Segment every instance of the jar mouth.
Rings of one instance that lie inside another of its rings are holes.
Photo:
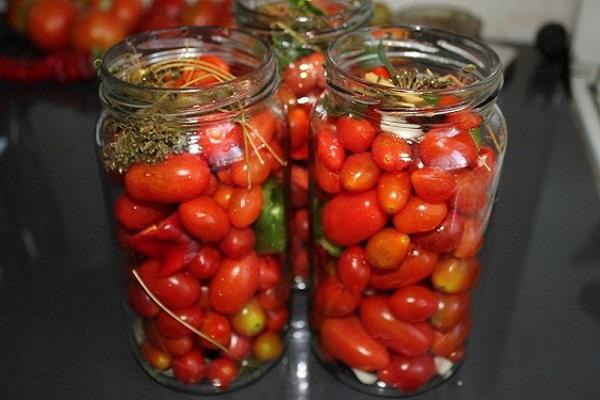
[[[256,32],[260,34],[267,34],[276,31],[282,31],[284,26],[305,35],[308,39],[325,40],[331,36],[346,31],[355,29],[367,23],[372,15],[372,0],[323,0],[315,6],[337,8],[339,11],[324,15],[304,14],[293,15],[289,13],[283,15],[263,6],[282,3],[287,5],[287,1],[269,0],[234,0],[234,13],[239,26]]]
[[[502,66],[499,57],[488,45],[474,38],[442,30],[415,25],[402,25],[392,27],[360,29],[337,38],[331,45],[327,53],[328,85],[333,91],[355,97],[366,104],[379,104],[382,108],[399,109],[417,112],[434,109],[447,108],[457,109],[469,106],[477,106],[497,96],[503,82]],[[368,68],[383,65],[380,54],[382,45],[388,59],[396,60],[417,71],[434,71],[464,78],[458,85],[444,87],[416,87],[397,85],[367,79],[365,75],[359,75],[354,71],[361,67]],[[441,104],[428,100],[433,98],[439,99],[444,96],[451,96],[456,100],[448,104]],[[421,98],[423,102],[398,101]]]
[[[181,27],[169,29],[152,31],[130,36],[109,49],[104,55],[99,70],[101,80],[101,99],[109,104],[126,104],[129,112],[133,108],[145,108],[158,100],[170,96],[185,100],[178,103],[182,109],[192,109],[196,112],[209,111],[236,103],[245,106],[263,98],[275,91],[276,81],[276,63],[270,47],[263,39],[237,29],[217,27]],[[208,54],[220,57],[231,66],[234,77],[229,80],[207,84],[200,87],[163,87],[134,82],[128,79],[136,68],[140,70],[162,61],[188,59]]]

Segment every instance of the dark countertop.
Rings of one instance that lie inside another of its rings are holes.
[[[110,235],[93,145],[93,128],[99,108],[95,82],[64,86],[53,84],[26,86],[0,82],[0,388],[2,399],[182,399],[193,398],[162,387],[145,375],[131,354],[114,282]],[[600,203],[569,102],[562,88],[549,80],[534,49],[520,48],[520,55],[499,101],[508,121],[510,138],[497,203],[482,256],[484,271],[474,329],[468,345],[469,356],[460,371],[449,382],[418,398],[466,400],[557,399],[600,399]],[[308,335],[300,322],[292,331],[290,349],[281,363],[256,384],[219,399],[364,399],[369,398],[334,381],[310,354]]]

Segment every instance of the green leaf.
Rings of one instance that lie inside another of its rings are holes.
[[[430,105],[437,106],[440,100],[440,96],[435,94],[424,94],[420,96]]]
[[[276,178],[271,178],[262,185],[263,201],[263,207],[261,213],[254,225],[256,236],[256,251],[260,254],[269,254],[285,252],[286,242],[285,212],[284,193],[283,185]]]
[[[398,74],[396,70],[392,64],[387,54],[385,44],[384,46],[383,41],[381,41],[378,47],[378,51],[377,53],[380,60],[383,65],[389,72],[395,85],[400,86],[398,79]]]
[[[474,128],[470,129],[470,133],[471,137],[473,140],[477,149],[478,150],[479,150],[481,146],[481,141],[482,143],[480,128],[478,127],[479,128]]]
[[[296,41],[292,36],[282,32],[272,33],[273,48],[275,56],[278,62],[279,69],[282,70],[286,68],[298,59],[305,56],[312,54],[314,50],[305,46],[305,45]]]
[[[324,12],[318,8],[313,5],[309,0],[288,0],[288,5],[290,9],[318,16],[325,16]]]

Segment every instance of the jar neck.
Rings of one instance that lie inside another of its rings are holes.
[[[251,32],[256,35],[272,39],[273,35],[291,32],[299,36],[310,45],[319,46],[324,50],[331,41],[343,34],[366,25],[372,17],[372,0],[314,0],[310,4],[317,9],[311,8],[312,12],[304,8],[291,10],[287,0],[234,0],[234,13],[237,24],[240,28]]]
[[[238,30],[222,28],[185,27],[140,34],[128,38],[105,53],[100,68],[100,98],[104,106],[114,113],[127,115],[148,110],[167,118],[189,119],[194,122],[205,117],[212,118],[216,112],[225,116],[234,116],[240,112],[257,104],[274,95],[277,85],[276,62],[268,44],[260,39]],[[150,86],[140,82],[132,82],[130,78],[137,73],[142,73],[158,63],[178,62],[184,59],[193,59],[206,54],[221,57],[230,67],[234,78],[224,82],[205,85],[200,88],[170,88]]]
[[[356,112],[360,113],[361,108],[374,108],[384,112],[398,112],[407,115],[432,115],[456,111],[467,108],[478,108],[495,101],[503,82],[500,60],[489,46],[468,37],[443,31],[415,26],[393,28],[366,28],[347,34],[333,42],[327,53],[327,83],[330,96],[334,102],[346,102],[358,105]],[[391,77],[384,79],[365,72],[375,67],[384,67]]]

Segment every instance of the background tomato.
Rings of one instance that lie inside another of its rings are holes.
[[[324,72],[325,56],[320,53],[316,52],[309,55],[302,57],[295,61],[283,70],[282,77],[283,84],[293,92],[296,96],[300,97],[306,95],[320,85],[324,79]]]
[[[296,149],[300,147],[306,143],[308,139],[309,131],[309,116],[307,112],[303,109],[299,107],[294,107],[289,109],[287,114],[290,132],[291,144],[291,149]]]
[[[150,10],[151,13],[160,14],[176,19],[180,17],[183,11],[187,5],[186,0],[153,0]]]
[[[74,49],[81,51],[95,52],[96,51],[104,51],[125,38],[127,34],[126,29],[116,16],[108,12],[90,9],[77,18],[71,30],[71,44]]]
[[[108,2],[104,0],[92,0],[91,5],[96,8],[107,11],[114,16],[121,24],[127,33],[131,32],[137,25],[144,11],[144,8],[141,0],[111,0]],[[105,4],[111,7],[106,8]]]
[[[66,48],[69,43],[71,26],[76,16],[76,7],[68,0],[36,0],[27,13],[27,34],[31,41],[39,48],[48,52]],[[88,51],[88,48],[83,49]]]

